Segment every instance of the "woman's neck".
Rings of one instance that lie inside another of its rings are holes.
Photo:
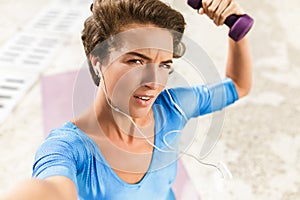
[[[97,121],[96,121],[104,134],[110,138],[119,139],[130,142],[136,139],[143,139],[146,137],[153,137],[154,133],[154,119],[152,109],[145,117],[139,118],[132,118],[128,115],[116,110],[112,107],[110,103],[108,103],[104,92],[99,85],[99,91],[98,91],[94,105],[94,110]]]

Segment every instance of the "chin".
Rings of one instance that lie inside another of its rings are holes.
[[[141,118],[148,117],[149,115],[150,110],[151,112],[151,106],[144,108],[134,108],[130,109],[130,113],[129,113],[132,118]]]

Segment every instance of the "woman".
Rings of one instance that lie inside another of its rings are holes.
[[[247,94],[251,86],[251,63],[248,43],[246,37],[237,43],[229,38],[229,52],[226,73],[227,80],[216,84],[226,88],[226,102],[212,109],[211,95],[215,92],[214,87],[200,86],[190,88],[165,90],[165,85],[172,70],[172,60],[181,56],[184,51],[181,42],[181,35],[184,31],[185,22],[181,14],[158,0],[96,0],[91,7],[93,15],[86,20],[82,37],[84,48],[89,60],[90,70],[94,81],[99,87],[93,106],[86,112],[57,129],[53,130],[37,152],[36,159],[33,170],[34,179],[21,188],[16,194],[23,199],[84,199],[88,200],[97,199],[175,199],[171,187],[176,175],[176,153],[172,147],[176,147],[177,141],[175,136],[169,143],[165,141],[167,135],[173,130],[181,130],[188,119],[220,109]],[[202,0],[203,6],[199,13],[206,14],[217,25],[222,25],[227,17],[232,14],[244,14],[234,0]]]

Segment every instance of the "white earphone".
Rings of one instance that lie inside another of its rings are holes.
[[[97,62],[95,67],[94,65],[94,69],[97,76],[101,79],[103,78],[103,76],[102,72],[100,68],[100,62],[98,62]]]

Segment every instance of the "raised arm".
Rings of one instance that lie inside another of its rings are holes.
[[[250,91],[252,83],[252,66],[250,53],[249,46],[247,38],[244,38],[238,42],[236,42],[231,39],[229,39],[229,48],[227,64],[226,69],[226,76],[232,79],[235,85],[239,98],[246,96]]]
[[[226,76],[232,79],[237,90],[239,98],[246,96],[250,91],[252,83],[252,68],[251,55],[248,41],[246,36],[243,39],[237,42],[229,38],[229,47],[227,64],[226,69]],[[233,14],[241,15],[245,13],[244,12],[241,7],[237,4],[235,0],[203,0],[202,3],[203,7],[199,11],[200,14],[205,14],[211,19],[212,19],[217,26],[223,25],[226,18]]]
[[[34,179],[28,180],[17,187],[1,199],[6,200],[42,200],[40,199],[47,200],[77,200],[77,195],[76,188],[72,181],[69,179],[65,177],[61,176],[56,176],[58,177],[53,177],[45,179],[46,180]]]

